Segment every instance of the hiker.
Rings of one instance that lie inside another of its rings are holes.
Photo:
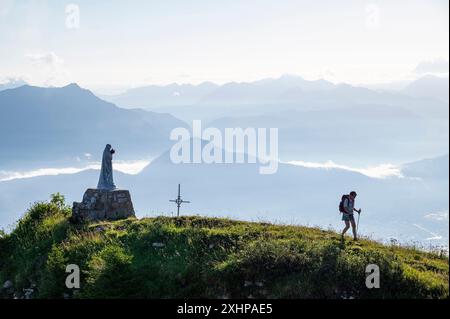
[[[351,224],[354,238],[355,242],[357,239],[357,232],[356,225],[353,212],[357,212],[359,214],[361,213],[361,209],[358,210],[354,208],[355,200],[357,194],[355,191],[351,191],[349,195],[343,195],[342,198],[340,206],[340,210],[342,213],[342,219],[345,223],[345,227],[342,232],[342,238],[350,227]]]

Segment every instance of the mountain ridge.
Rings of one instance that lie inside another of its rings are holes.
[[[172,129],[178,127],[188,127],[187,124],[171,115],[141,110],[129,110],[121,108],[110,102],[104,101],[96,96],[89,90],[83,89],[75,83],[59,88],[44,88],[26,85],[17,88],[0,91],[0,147],[9,151],[0,153],[0,165],[4,168],[7,164],[19,159],[29,159],[29,164],[38,159],[42,161],[67,160],[71,157],[73,162],[76,157],[83,158],[86,153],[97,155],[102,148],[108,143],[114,144],[135,158],[140,158],[158,154],[170,145],[169,134]]]
[[[116,103],[123,107],[127,107],[162,108],[166,107],[220,104],[222,99],[235,103],[248,104],[264,101],[264,99],[276,100],[291,91],[300,90],[300,92],[309,93],[319,92],[326,93],[334,90],[337,92],[341,91],[345,88],[357,92],[366,92],[366,96],[361,97],[372,103],[375,101],[367,100],[367,93],[374,97],[386,95],[389,98],[424,97],[441,99],[441,94],[437,91],[433,94],[417,95],[409,93],[407,88],[403,89],[386,91],[371,89],[362,85],[352,85],[344,83],[339,83],[335,84],[324,79],[312,80],[306,80],[300,76],[294,75],[283,75],[277,78],[268,78],[252,81],[233,82],[233,81],[218,85],[210,82],[204,82],[197,85],[191,84],[182,84],[174,83],[166,85],[152,85],[139,87],[127,90],[126,92],[116,95],[104,96],[105,99]],[[181,95],[173,96],[174,93],[181,93],[176,90],[184,87],[188,90],[196,90],[205,84],[209,85],[209,89],[204,91],[202,95],[197,95],[196,98],[183,101]],[[410,82],[409,86],[419,83],[428,77],[424,76]],[[153,92],[152,95],[145,95],[145,91]],[[252,101],[245,101],[246,98],[252,98]],[[445,77],[441,79],[445,81]],[[448,97],[446,101],[448,104]]]
[[[339,237],[337,233],[316,228],[237,221],[228,219],[194,216],[145,218],[74,225],[69,222],[71,211],[60,194],[55,194],[49,202],[36,203],[28,211],[10,234],[0,234],[0,282],[9,283],[0,288],[0,297],[9,298],[214,298],[222,299],[287,298],[365,299],[370,298],[429,298],[448,299],[448,257],[439,252],[423,252],[411,247],[385,246],[362,237],[357,243]],[[67,263],[78,265],[83,274],[79,288],[76,293],[65,286]],[[375,264],[382,275],[379,289],[369,289],[366,283],[366,271],[369,264]]]

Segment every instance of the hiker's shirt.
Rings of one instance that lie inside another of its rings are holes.
[[[351,215],[353,215],[354,207],[354,200],[348,199],[350,198],[345,198],[343,205],[345,210],[346,214]]]

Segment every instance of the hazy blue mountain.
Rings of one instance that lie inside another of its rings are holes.
[[[239,105],[246,105],[263,104],[276,102],[280,102],[280,96],[289,91],[295,89],[305,92],[320,92],[330,90],[335,87],[331,82],[323,80],[308,81],[299,76],[285,75],[275,79],[270,78],[251,82],[232,82],[224,84],[202,99],[199,103],[201,105],[218,105],[222,106]]]
[[[429,75],[427,75],[409,84],[402,92],[408,95],[415,97],[428,97],[432,98],[439,99],[448,103],[449,101],[449,81],[448,77],[440,77]]]
[[[413,81],[407,80],[398,80],[396,81],[389,82],[370,84],[366,84],[365,87],[375,90],[387,92],[397,92],[402,90]]]
[[[403,165],[402,171],[405,176],[413,178],[418,178],[432,180],[430,179],[448,181],[449,179],[449,155],[445,155],[439,157],[427,159]]]
[[[254,127],[278,128],[280,157],[283,161],[301,159],[314,162],[331,160],[341,163],[364,166],[378,164],[382,162],[401,163],[417,158],[441,155],[443,150],[448,149],[448,117],[430,118],[417,114],[414,109],[398,106],[370,104],[356,104],[350,103],[335,108],[304,111],[291,110],[274,112],[251,116],[236,116],[224,117],[203,125],[222,129],[239,127],[243,128]]]
[[[313,80],[306,80],[300,76],[292,75],[284,75],[276,79],[268,78],[251,82],[255,85],[263,87],[267,87],[269,86],[273,87],[277,87],[284,91],[285,90],[291,88],[299,88],[304,91],[323,91],[331,89],[336,86],[332,83],[323,79]]]
[[[442,149],[448,148],[448,103],[431,98],[415,98],[399,94],[385,93],[347,85],[334,85],[325,81],[309,81],[293,76],[284,76],[278,79],[266,79],[250,83],[232,83],[213,89],[215,96],[210,105],[200,101],[198,105],[157,108],[162,112],[168,112],[186,120],[199,119],[213,120],[203,124],[220,128],[233,127],[278,127],[280,134],[280,155],[283,160],[295,160],[301,158],[311,161],[335,160],[347,164],[367,165],[381,162],[405,162],[415,158],[432,157],[442,153]],[[3,135],[0,145],[9,151],[0,154],[0,166],[13,162],[22,169],[20,161],[39,161],[47,166],[56,165],[52,161],[62,159],[68,161],[85,153],[98,154],[106,142],[110,142],[134,159],[156,155],[169,146],[168,136],[172,128],[186,125],[166,113],[158,114],[140,109],[121,109],[96,97],[89,91],[72,84],[64,88],[46,89],[26,86],[1,92],[0,97],[1,130],[8,133]],[[215,85],[206,83],[202,86],[210,87]],[[214,105],[213,101],[227,105]],[[166,90],[175,88],[170,86]]]
[[[382,161],[398,163],[420,158],[437,156],[448,147],[448,103],[435,98],[421,97],[414,97],[398,92],[384,92],[343,84],[336,85],[323,80],[309,81],[297,76],[283,76],[277,79],[264,79],[259,81],[244,83],[233,82],[222,85],[214,90],[195,104],[187,106],[166,106],[155,109],[161,111],[168,112],[190,123],[195,119],[202,119],[204,126],[211,126],[220,128],[247,127],[279,127],[280,146],[280,155],[283,160],[294,160],[300,158],[311,161],[335,160],[347,164],[361,165],[376,164]]]
[[[267,102],[267,99],[271,100],[277,99],[280,94],[292,88],[298,88],[307,92],[328,90],[334,87],[333,83],[323,80],[308,81],[299,76],[289,75],[284,75],[276,79],[268,78],[252,82],[232,82],[221,85],[217,85],[209,82],[205,82],[198,85],[184,84],[172,84],[164,86],[152,85],[131,89],[121,94],[102,97],[107,100],[115,103],[122,107],[140,107],[152,109],[157,108],[162,108],[181,107],[193,105],[203,105],[218,104],[220,105],[256,103]]]
[[[141,106],[147,106],[151,109],[161,112],[167,112],[190,123],[194,119],[200,119],[210,121],[219,118],[237,115],[242,116],[258,116],[264,114],[293,110],[297,111],[328,110],[336,110],[361,105],[367,111],[366,105],[379,105],[383,107],[399,107],[426,117],[442,118],[448,116],[448,103],[435,98],[412,97],[402,92],[392,92],[372,90],[367,88],[341,84],[335,85],[324,80],[309,81],[297,76],[283,76],[277,79],[265,79],[253,82],[232,82],[216,87],[210,92],[195,101],[190,100],[189,103],[179,104],[161,102],[158,107],[158,100],[150,102],[150,98],[142,98],[136,97],[135,104]],[[174,90],[169,86],[167,87],[152,87],[152,90],[160,90],[162,94],[168,94]]]
[[[76,83],[60,88],[44,88],[27,86],[6,90],[0,92],[0,153],[0,164],[3,168],[12,163],[23,169],[27,163],[45,163],[48,167],[53,161],[62,160],[69,161],[86,153],[92,154],[95,159],[99,157],[106,143],[111,143],[118,151],[129,155],[132,159],[159,154],[169,146],[169,133],[174,127],[186,126],[185,123],[168,114],[160,114],[138,110],[128,110],[120,108],[111,103],[103,101],[87,90],[80,88]]]
[[[376,179],[357,173],[340,169],[330,169],[308,168],[284,164],[280,164],[278,172],[273,175],[260,175],[256,164],[175,164],[171,162],[168,153],[164,153],[137,175],[124,175],[116,172],[115,181],[118,186],[130,190],[138,216],[161,214],[172,214],[177,208],[168,200],[176,197],[177,183],[182,183],[182,197],[192,202],[183,206],[181,213],[224,216],[248,220],[269,220],[275,222],[317,225],[324,227],[341,227],[340,217],[337,208],[341,194],[354,189],[358,191],[357,206],[363,208],[361,219],[361,231],[378,239],[394,237],[404,240],[416,240],[425,243],[448,243],[448,215],[446,221],[429,218],[431,213],[448,211],[448,179],[439,181],[426,177],[419,179],[415,177]],[[32,201],[48,199],[49,194],[59,191],[66,195],[69,202],[81,200],[85,188],[95,186],[98,178],[98,171],[86,171],[78,174],[40,177],[4,182],[0,182],[0,224],[4,226],[13,222]],[[437,171],[448,172],[445,161],[437,160],[432,164]],[[431,237],[429,232],[437,233],[442,239],[426,240]],[[424,165],[419,162],[413,165]]]
[[[366,112],[369,108],[365,105],[371,105],[390,106],[403,108],[421,115],[441,117],[443,115],[448,114],[448,103],[443,102],[435,99],[426,99],[414,98],[404,94],[371,90],[367,88],[354,86],[346,84],[331,85],[325,89],[310,90],[299,86],[294,86],[275,93],[276,90],[269,87],[259,88],[259,86],[244,84],[233,84],[240,89],[235,88],[236,91],[245,91],[246,96],[242,99],[235,98],[232,91],[223,92],[223,98],[216,100],[210,99],[207,104],[214,105],[214,104],[232,106],[246,106],[247,109],[252,109],[253,114],[260,114],[266,112],[276,112],[293,109],[298,111],[313,110],[335,110],[349,107],[350,106],[361,106]],[[259,101],[261,96],[267,97],[263,101]],[[246,90],[245,86],[253,88]],[[223,103],[224,100],[229,103]],[[225,97],[228,96],[226,101]]]
[[[124,93],[113,96],[105,96],[106,99],[124,107],[165,108],[169,111],[174,108],[188,106],[202,107],[221,106],[231,107],[236,106],[256,106],[261,105],[276,106],[282,104],[294,105],[306,109],[310,104],[315,107],[324,106],[331,103],[330,107],[344,103],[373,104],[380,104],[402,106],[413,104],[423,105],[425,102],[411,98],[408,89],[417,86],[425,86],[429,91],[433,88],[437,91],[448,95],[448,89],[445,85],[449,78],[425,77],[410,84],[403,92],[387,91],[382,91],[345,84],[334,84],[322,79],[310,81],[294,75],[285,75],[278,78],[268,78],[251,82],[230,82],[219,86],[208,82],[197,85],[183,84],[172,84],[165,86],[158,86],[154,85],[132,89]],[[437,94],[411,94],[415,97],[425,97],[438,98]]]
[[[122,107],[131,108],[141,107],[150,109],[159,107],[178,106],[186,106],[194,104],[214,90],[218,87],[217,85],[209,82],[205,82],[198,85],[184,84],[176,84],[176,83],[164,86],[154,85],[147,86],[130,89],[123,93],[117,95],[103,96],[103,98],[116,104]]]

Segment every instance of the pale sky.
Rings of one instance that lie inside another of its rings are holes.
[[[309,79],[324,78],[331,81],[357,84],[389,82],[414,78],[428,68],[448,73],[449,39],[449,9],[447,0],[399,0],[395,1],[331,0],[310,1],[290,0],[188,0],[131,1],[105,0],[87,1],[0,0],[0,79],[8,77],[20,77],[35,85],[61,85],[75,81],[84,87],[127,87],[148,84],[216,82],[249,81],[267,77],[277,77],[283,74],[297,74]]]

